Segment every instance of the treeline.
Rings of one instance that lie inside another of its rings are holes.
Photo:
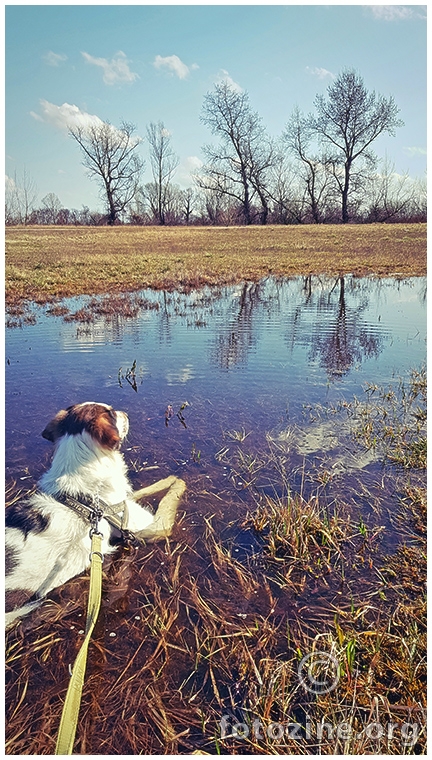
[[[55,194],[44,196],[41,207],[35,208],[35,189],[28,177],[10,179],[6,189],[6,224],[112,225],[117,224],[152,225],[203,225],[413,222],[426,221],[426,182],[395,173],[394,165],[386,158],[381,160],[372,150],[372,144],[382,133],[392,135],[402,125],[394,99],[368,92],[360,75],[352,70],[344,70],[327,89],[327,95],[315,97],[313,113],[304,114],[295,108],[281,136],[276,139],[269,137],[258,113],[252,110],[247,94],[224,81],[205,96],[201,119],[218,142],[203,146],[204,163],[193,174],[191,187],[182,190],[174,181],[179,160],[171,145],[171,135],[162,122],[149,124],[146,131],[152,181],[142,184],[145,163],[140,154],[142,139],[135,136],[133,124],[124,123],[118,128],[101,121],[70,128],[69,135],[79,146],[87,175],[98,183],[104,211],[65,209]]]
[[[370,181],[368,193],[351,213],[350,221],[358,223],[387,222],[426,222],[426,188],[423,182],[411,180],[408,175],[398,176],[392,174],[379,176]],[[202,191],[192,188],[184,190],[173,184],[164,204],[164,225],[217,225],[226,226],[243,224],[241,207],[216,191]],[[56,195],[50,193],[43,199],[39,207],[28,206],[20,197],[22,190],[18,187],[6,203],[6,225],[55,225],[100,226],[109,224],[109,215],[85,206],[80,209],[65,209]],[[275,224],[341,223],[339,204],[329,198],[320,205],[318,220],[314,215],[306,198],[297,197],[293,194],[283,196],[268,209],[267,223]],[[153,201],[155,193],[151,183],[149,187],[145,186],[141,195],[127,212],[116,220],[115,224],[148,225],[161,225],[160,218]],[[251,223],[262,223],[260,206],[251,205]],[[293,175],[287,183],[292,187],[297,178]]]

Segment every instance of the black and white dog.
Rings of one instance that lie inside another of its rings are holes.
[[[184,481],[172,476],[134,492],[127,476],[127,468],[119,447],[130,429],[127,414],[102,403],[86,402],[61,410],[47,426],[41,435],[55,444],[52,465],[39,481],[39,491],[24,501],[17,501],[6,510],[6,626],[30,612],[49,592],[85,570],[89,566],[91,543],[88,520],[70,505],[99,504],[108,516],[108,507],[118,507],[122,514],[122,528],[150,541],[170,535],[180,499],[186,488]],[[119,533],[103,516],[97,529],[103,534],[102,551],[107,555],[115,551]],[[155,515],[137,503],[138,499],[166,490]]]

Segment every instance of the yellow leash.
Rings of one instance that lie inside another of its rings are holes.
[[[72,754],[79,713],[87,659],[88,645],[100,610],[102,586],[102,570],[103,556],[101,551],[102,534],[93,531],[91,549],[90,586],[85,633],[85,637],[75,661],[64,704],[56,747],[55,754],[60,755]]]

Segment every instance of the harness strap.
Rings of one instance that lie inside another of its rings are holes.
[[[127,538],[131,539],[134,537],[127,528],[129,515],[126,500],[113,505],[108,504],[99,498],[99,504],[103,511],[103,517],[110,524],[118,530],[125,534]],[[71,509],[81,517],[91,523],[94,517],[95,511],[95,507],[92,499],[83,495],[78,499],[68,494],[63,493],[59,493],[53,495],[56,500]]]
[[[91,552],[90,585],[85,633],[85,637],[75,661],[63,708],[56,747],[55,754],[60,755],[72,754],[79,713],[87,660],[88,645],[100,610],[102,586],[102,568],[103,556],[101,550],[101,534],[93,533],[92,537]]]

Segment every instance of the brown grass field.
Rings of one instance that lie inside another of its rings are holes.
[[[424,275],[426,271],[426,224],[385,225],[229,227],[218,228],[212,227],[116,227],[112,228],[54,227],[11,227],[6,230],[6,302],[10,307],[26,300],[42,302],[73,295],[137,290],[148,287],[160,289],[196,288],[205,285],[220,285],[246,280],[255,281],[270,274],[277,276],[320,274],[394,275],[399,276]]]

